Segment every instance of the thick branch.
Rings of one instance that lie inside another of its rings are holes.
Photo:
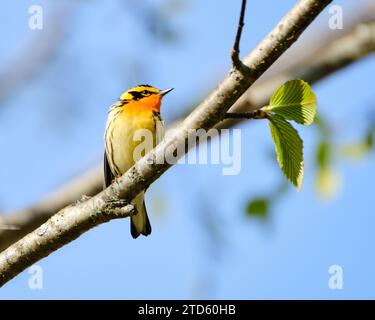
[[[167,159],[173,159],[175,150],[180,146],[186,146],[190,136],[194,129],[210,129],[223,119],[224,115],[234,103],[272,64],[289,47],[297,40],[300,35],[324,8],[329,4],[332,0],[301,0],[281,21],[275,28],[243,61],[248,70],[246,74],[234,68],[229,74],[219,85],[181,124],[172,134],[166,136],[164,140],[130,169],[117,181],[96,196],[86,201],[68,207],[60,211],[44,224],[4,251],[0,255],[0,285],[4,284],[29,266],[76,238],[85,231],[101,223],[117,217],[112,214],[108,213],[108,202],[115,199],[124,199],[129,201],[163,174],[172,164],[167,162],[161,163],[154,160]]]
[[[4,250],[7,247],[38,227],[50,218],[55,213],[69,204],[74,202],[84,195],[87,196],[93,196],[102,190],[103,186],[103,179],[102,166],[98,166],[64,186],[57,190],[53,193],[48,195],[42,200],[33,206],[16,212],[0,216],[0,251]]]
[[[297,65],[279,74],[274,75],[271,79],[256,84],[237,101],[231,109],[231,111],[240,111],[248,110],[265,105],[275,88],[284,81],[291,79],[301,78],[312,84],[321,79],[328,76],[350,64],[364,57],[375,50],[375,30],[374,23],[369,24],[360,24],[348,33],[328,44],[322,45],[319,57],[307,57]],[[100,192],[103,183],[102,178],[102,165],[78,178],[72,183],[67,184],[32,207],[0,217],[0,252],[16,241],[45,222],[51,215],[71,203],[75,201],[82,195],[93,195]],[[228,128],[238,123],[241,119],[234,120],[232,119],[221,122],[217,127],[222,128]],[[2,230],[1,225],[15,226],[18,230]],[[326,68],[327,61],[331,61],[330,65],[335,65],[337,68]],[[363,30],[367,29],[369,33],[358,33],[358,28]],[[347,42],[346,50],[342,50],[341,43]],[[367,34],[368,36],[361,36]]]

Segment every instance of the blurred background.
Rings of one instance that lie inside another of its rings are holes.
[[[311,299],[375,298],[375,256],[373,248],[375,241],[375,211],[372,197],[375,189],[375,168],[373,147],[375,94],[373,76],[375,69],[375,56],[368,55],[315,83],[313,88],[318,98],[319,122],[311,127],[296,127],[304,141],[305,167],[304,183],[300,192],[287,184],[277,164],[267,123],[263,121],[244,122],[236,127],[242,129],[241,172],[235,176],[222,176],[222,165],[176,165],[149,188],[146,201],[153,228],[152,236],[133,240],[130,235],[128,219],[113,221],[97,227],[38,263],[43,269],[43,290],[31,290],[28,284],[30,276],[27,270],[0,289],[0,299],[247,299],[254,298]],[[230,52],[237,26],[240,1],[155,0],[39,1],[18,0],[2,2],[0,57],[0,178],[0,212],[4,218],[34,205],[54,191],[100,165],[103,152],[103,134],[108,108],[126,88],[147,82],[159,88],[175,87],[174,91],[165,98],[161,113],[167,126],[188,113],[226,74],[230,67]],[[286,55],[266,73],[263,82],[298,60],[298,68],[307,68],[315,60],[303,58],[315,51],[321,52],[327,44],[362,22],[374,21],[374,10],[369,1],[344,1],[334,1],[343,8],[343,30],[328,29],[330,14],[327,8]],[[249,0],[241,48],[242,55],[249,52],[295,4],[295,0]],[[330,265],[341,265],[344,277],[342,290],[333,290],[328,287]],[[29,25],[29,7],[36,4],[43,8],[43,29],[30,30]]]

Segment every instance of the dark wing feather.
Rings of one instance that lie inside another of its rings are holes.
[[[109,186],[115,178],[110,168],[109,163],[108,161],[106,152],[104,152],[104,186],[105,188]]]

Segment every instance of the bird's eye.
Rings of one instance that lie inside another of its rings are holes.
[[[149,95],[150,94],[149,91],[145,90],[141,92],[143,93],[141,94],[145,95]]]

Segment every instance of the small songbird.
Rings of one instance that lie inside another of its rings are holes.
[[[110,185],[114,179],[118,178],[128,170],[139,158],[145,154],[145,150],[136,156],[135,152],[143,141],[137,136],[137,132],[147,130],[150,134],[154,148],[158,139],[157,135],[162,131],[157,128],[163,128],[162,120],[160,116],[160,109],[163,96],[174,89],[160,90],[149,85],[140,85],[130,89],[122,94],[119,101],[112,105],[109,111],[105,132],[104,174],[105,178],[105,187]],[[151,228],[144,201],[144,191],[134,199],[132,203],[135,207],[137,213],[131,217],[131,234],[133,238],[137,238],[141,234],[146,236],[151,233]]]

